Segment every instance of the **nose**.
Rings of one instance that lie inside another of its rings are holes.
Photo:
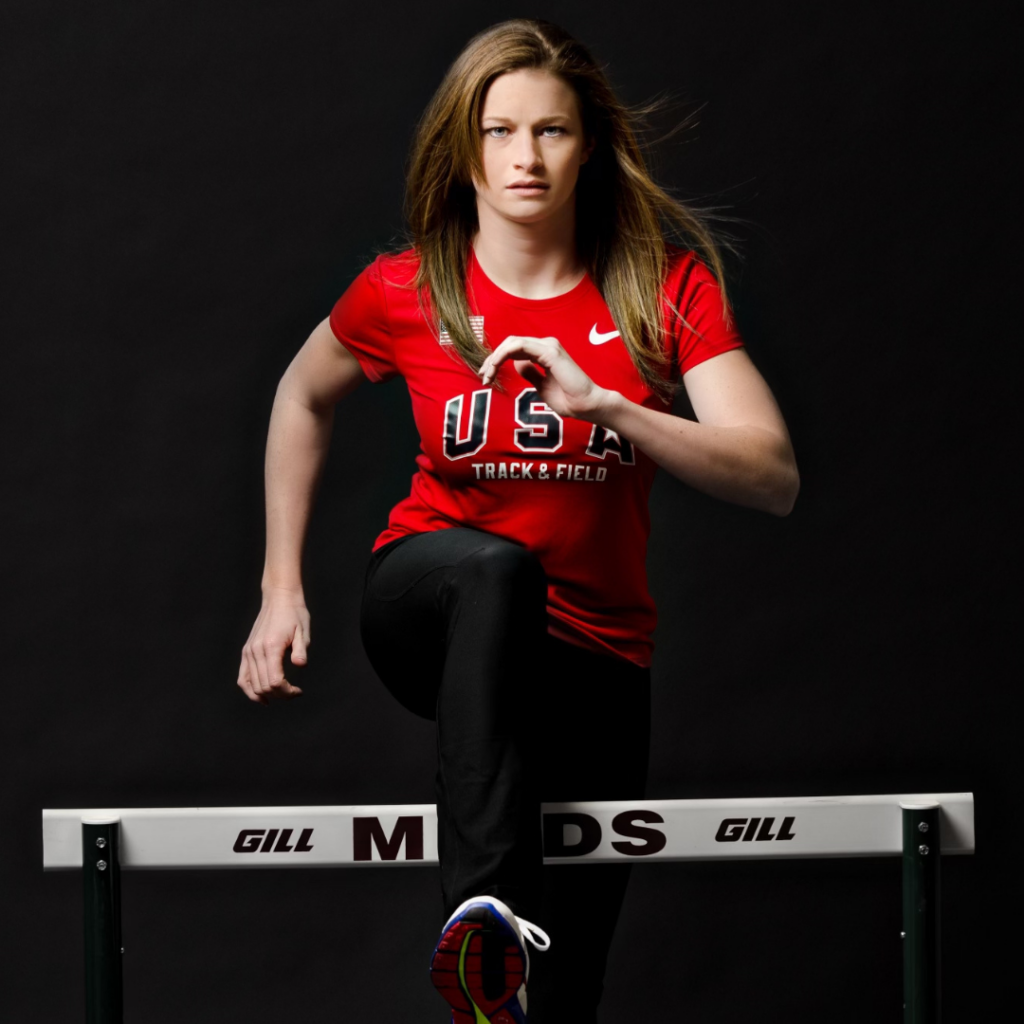
[[[516,133],[520,136],[516,139],[517,148],[514,155],[516,169],[531,173],[535,171],[543,164],[539,142],[529,130]]]

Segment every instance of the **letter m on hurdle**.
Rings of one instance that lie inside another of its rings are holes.
[[[386,835],[383,827],[378,817],[353,817],[353,860],[357,862],[373,861],[373,846],[375,846],[381,861],[392,861],[397,860],[404,839],[405,845],[405,861],[422,860],[424,856],[423,821],[422,816],[399,816],[389,839]]]

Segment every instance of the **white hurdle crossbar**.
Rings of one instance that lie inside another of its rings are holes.
[[[938,1020],[938,908],[940,855],[974,853],[974,800],[970,792],[797,798],[707,799],[544,804],[542,810],[544,860],[549,864],[748,859],[902,856],[904,872],[904,1024],[935,1024]],[[43,810],[43,869],[85,868],[87,1024],[121,1024],[120,869],[407,866],[437,864],[437,823],[434,805]]]
[[[939,804],[942,854],[972,853],[974,849],[973,797],[969,793],[793,798],[663,800],[543,805],[545,862],[554,863],[796,857],[820,858],[899,855],[903,852],[900,807],[903,803]],[[437,825],[434,805],[43,810],[43,869],[80,868],[82,863],[81,823],[86,820],[120,821],[120,867],[126,869],[223,868],[400,865],[437,864]]]

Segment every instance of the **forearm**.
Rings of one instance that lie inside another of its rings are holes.
[[[265,469],[266,503],[266,557],[262,586],[265,593],[271,589],[284,589],[302,593],[301,564],[303,548],[316,490],[329,446],[333,416],[333,405],[312,408],[290,393],[287,374],[278,389],[273,408],[268,435]]]
[[[783,516],[792,509],[799,486],[799,477],[789,437],[755,426],[711,426],[647,408],[630,401],[616,391],[603,391],[595,411],[586,418],[627,438],[656,462],[685,483],[714,497]]]

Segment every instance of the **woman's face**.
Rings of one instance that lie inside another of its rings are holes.
[[[584,138],[578,101],[574,90],[563,80],[546,72],[533,69],[520,69],[500,76],[492,82],[485,96],[481,118],[482,160],[486,181],[474,180],[478,210],[483,215],[483,205],[503,218],[522,223],[536,222],[552,216],[572,202],[580,166],[586,161],[592,148]]]

